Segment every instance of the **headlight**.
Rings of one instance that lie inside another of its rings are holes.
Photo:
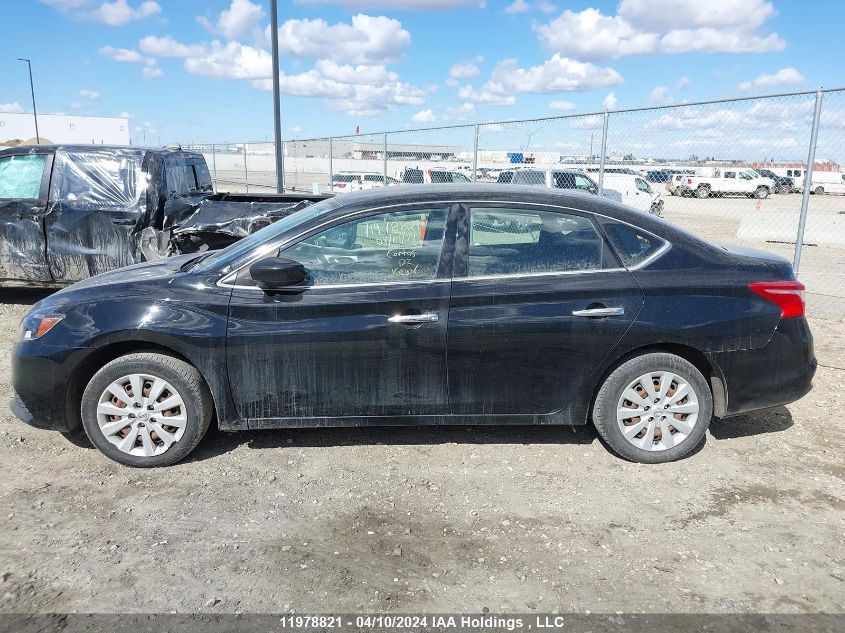
[[[33,340],[41,337],[48,332],[64,318],[64,315],[56,314],[36,314],[38,313],[25,316],[20,325],[20,338],[24,340]]]

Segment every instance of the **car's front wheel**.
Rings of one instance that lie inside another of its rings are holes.
[[[701,443],[712,418],[713,406],[712,395],[706,380],[699,370],[685,359],[669,353],[655,352],[641,355],[624,362],[607,377],[598,392],[593,409],[593,421],[599,434],[616,453],[632,461],[643,463],[659,463],[672,461],[685,457]]]
[[[205,382],[197,369],[184,361],[164,354],[144,352],[125,355],[106,364],[90,380],[83,394],[81,406],[81,413],[84,430],[93,444],[109,458],[126,465],[136,467],[166,466],[178,462],[194,449],[207,431],[212,415],[212,400]]]

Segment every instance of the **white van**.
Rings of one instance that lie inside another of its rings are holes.
[[[845,173],[828,171],[816,171],[814,170],[812,174],[812,183],[810,188],[810,192],[817,195],[822,195],[826,193],[835,194],[845,194]]]
[[[383,174],[376,172],[359,172],[345,171],[333,174],[332,179],[332,187],[331,189],[333,193],[342,193],[375,188],[384,186],[385,182],[385,178]],[[387,176],[386,180],[388,185],[395,185],[400,182],[395,178]]]
[[[548,169],[536,168],[527,168],[514,171],[510,183],[516,185],[524,185],[545,186],[550,188],[567,189],[576,189],[598,195],[599,186],[591,177],[579,170],[555,168]],[[605,186],[602,196],[614,201],[622,202],[621,194],[612,188]]]
[[[618,192],[621,196],[623,202],[641,211],[662,217],[664,203],[659,193],[652,189],[648,182],[643,177],[627,174],[605,173],[603,183],[605,189],[609,188]]]

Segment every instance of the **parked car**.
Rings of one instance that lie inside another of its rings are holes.
[[[403,172],[401,180],[403,183],[414,184],[425,184],[464,183],[471,182],[470,178],[458,171],[439,169],[406,168]]]
[[[398,179],[376,172],[348,172],[344,171],[332,175],[332,193],[344,193],[369,189],[379,187],[399,184]]]
[[[160,149],[107,146],[48,145],[0,150],[0,285],[63,285],[126,265],[167,256],[172,253],[228,245],[281,214],[287,214],[322,196],[261,196],[214,194],[212,181],[202,154],[184,151],[177,147]]]
[[[500,172],[497,177],[496,182],[500,184],[509,184],[513,181],[513,177],[517,170],[511,169],[507,169]]]
[[[814,171],[812,174],[812,182],[810,192],[816,195],[822,195],[826,193],[837,194],[845,194],[845,175],[841,172]]]
[[[80,427],[106,456],[129,466],[161,466],[178,462],[195,448],[213,420],[223,430],[386,424],[593,424],[612,449],[627,459],[653,464],[688,456],[703,440],[710,420],[794,401],[809,391],[816,364],[799,281],[787,260],[765,252],[717,247],[657,218],[582,192],[539,187],[447,185],[386,187],[323,200],[219,251],[136,265],[86,280],[47,297],[25,315],[12,357],[13,413],[26,423],[69,433]]]
[[[771,194],[775,184],[769,179],[761,177],[752,169],[714,168],[695,175],[677,174],[667,183],[667,188],[673,195],[688,196],[693,195],[698,198],[707,198],[711,196],[742,195],[762,199],[766,198]]]
[[[773,189],[774,193],[785,194],[796,191],[795,183],[792,177],[779,176],[769,169],[760,168],[760,169],[754,170],[762,176],[768,178],[773,182]]]
[[[591,177],[579,170],[560,168],[542,169],[528,168],[515,171],[511,179],[511,184],[516,184],[536,186],[542,186],[559,189],[569,189],[585,191],[598,196],[599,186]],[[619,203],[623,201],[621,194],[617,191],[609,187],[603,187],[602,196]]]
[[[641,211],[651,213],[662,218],[664,203],[659,193],[652,189],[649,184],[643,177],[626,174],[609,173],[604,175],[603,187],[616,191],[620,194],[621,201]]]

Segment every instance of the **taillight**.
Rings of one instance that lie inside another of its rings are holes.
[[[346,183],[335,183],[335,186],[342,189],[346,187]]]
[[[687,179],[687,184],[692,184],[692,179],[690,178]]]
[[[797,281],[771,281],[769,282],[754,282],[749,284],[749,289],[765,299],[775,304],[781,308],[781,318],[805,316],[805,305],[804,298],[805,286]]]

